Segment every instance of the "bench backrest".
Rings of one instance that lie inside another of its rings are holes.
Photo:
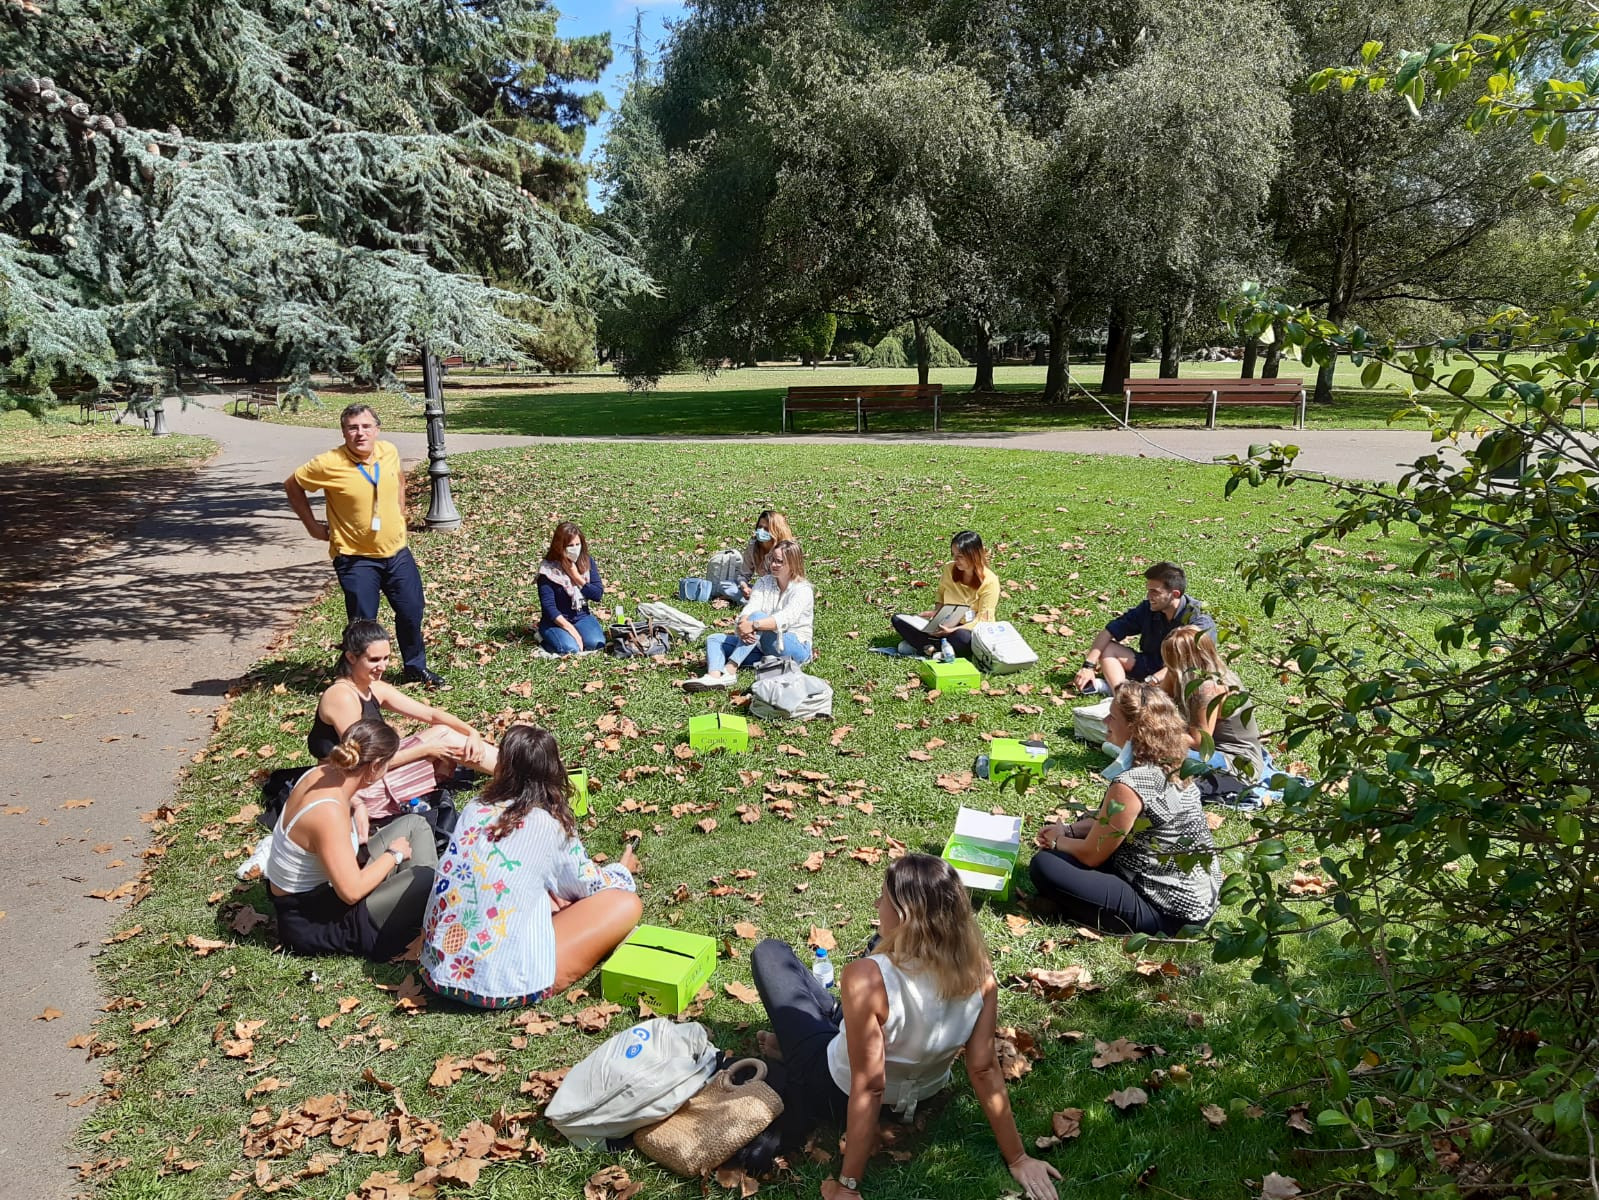
[[[941,396],[944,384],[912,385],[862,385],[792,386],[787,389],[787,400],[858,399],[866,400],[898,398],[909,399],[931,399]]]
[[[1216,387],[1219,397],[1252,398],[1296,397],[1306,389],[1302,381],[1289,379],[1283,380],[1259,380],[1218,381]]]

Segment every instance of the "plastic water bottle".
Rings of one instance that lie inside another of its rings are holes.
[[[941,639],[940,654],[941,661],[947,663],[953,662],[955,655],[948,638]]]
[[[415,797],[408,802],[406,808],[409,813],[421,815],[431,811],[431,805],[423,798],[419,797]]]
[[[614,623],[620,625],[626,624],[626,619],[624,607],[620,603],[615,606],[614,613]]]
[[[826,949],[820,947],[815,949],[815,958],[812,968],[812,973],[825,989],[833,986],[835,977],[834,970]]]

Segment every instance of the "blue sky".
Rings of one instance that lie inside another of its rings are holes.
[[[631,44],[635,13],[642,13],[645,48],[653,62],[657,60],[664,39],[666,22],[682,15],[686,6],[677,0],[554,0],[560,15],[558,31],[562,36],[578,36],[609,31],[615,59],[600,83],[614,114],[632,65],[630,57],[623,47]],[[591,132],[587,157],[591,158],[600,145],[611,113],[607,113],[598,130]],[[597,205],[599,201],[591,184],[590,201]]]

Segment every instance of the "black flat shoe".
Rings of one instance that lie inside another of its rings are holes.
[[[402,674],[402,683],[420,683],[429,688],[439,688],[445,686],[446,680],[440,675],[425,667],[407,667]]]

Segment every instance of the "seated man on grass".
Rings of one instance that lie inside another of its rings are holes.
[[[1187,595],[1185,570],[1173,563],[1161,561],[1145,570],[1146,600],[1112,620],[1098,634],[1075,677],[1074,684],[1082,693],[1096,690],[1096,676],[1103,674],[1104,690],[1112,693],[1127,679],[1159,683],[1165,673],[1160,647],[1166,636],[1174,627],[1193,626],[1215,637],[1215,624],[1200,602]],[[1136,651],[1123,643],[1136,633],[1139,637]]]

